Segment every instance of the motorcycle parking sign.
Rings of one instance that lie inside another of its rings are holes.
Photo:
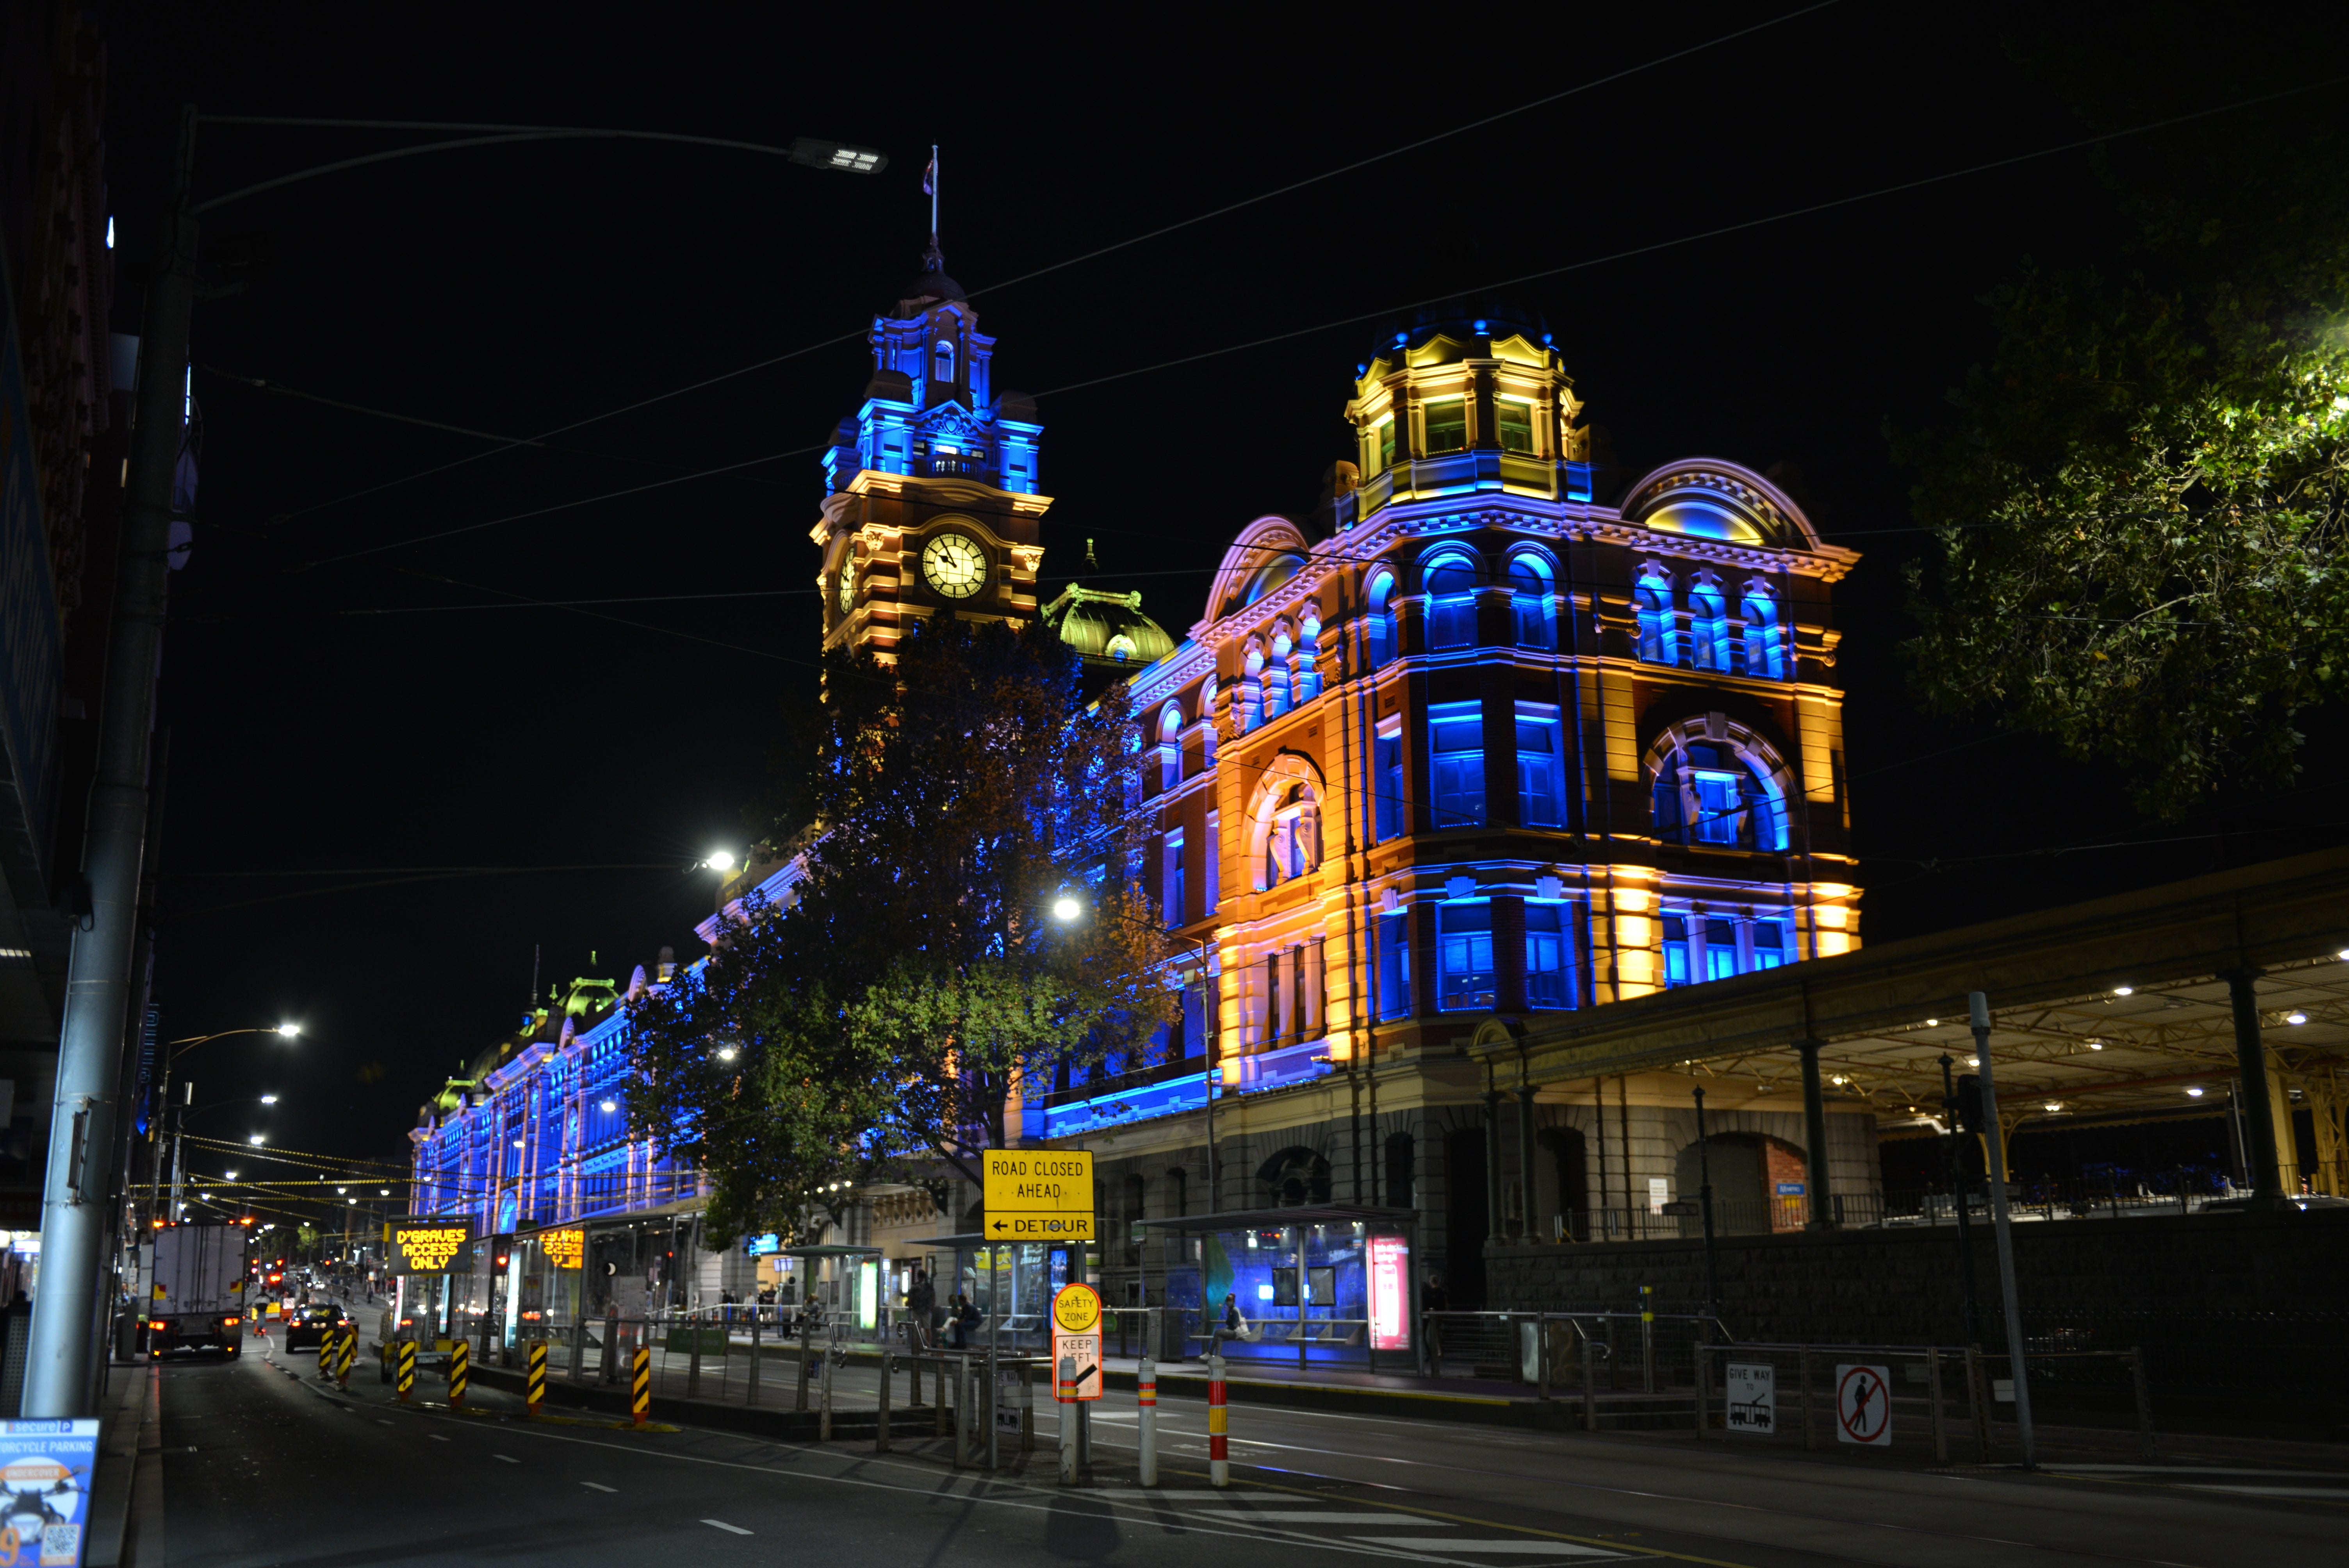
[[[79,1568],[83,1559],[89,1486],[94,1470],[99,1423],[95,1419],[9,1420],[0,1423],[0,1563],[2,1568]]]

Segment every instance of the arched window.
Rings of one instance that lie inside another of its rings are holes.
[[[1659,837],[1669,842],[1780,851],[1788,846],[1784,793],[1775,779],[1745,750],[1726,742],[1686,740],[1672,743],[1654,762],[1654,819]]]
[[[1301,782],[1289,784],[1267,810],[1268,828],[1258,884],[1260,890],[1273,888],[1318,868],[1321,856],[1319,798],[1312,786]]]
[[[936,342],[933,351],[932,379],[942,385],[951,385],[956,377],[956,348],[951,340],[942,338]]]
[[[1547,650],[1557,646],[1552,617],[1552,584],[1547,562],[1537,556],[1522,554],[1512,559],[1509,571],[1516,643],[1520,646]]]
[[[1779,680],[1786,676],[1777,606],[1769,590],[1758,584],[1748,587],[1741,607],[1744,625],[1743,644],[1743,673],[1759,678]]]
[[[1643,570],[1634,592],[1634,604],[1638,618],[1638,657],[1642,661],[1673,665],[1679,663],[1678,639],[1672,586],[1654,567]]]
[[[1181,775],[1181,747],[1182,712],[1179,705],[1170,702],[1163,708],[1159,722],[1159,745],[1162,789],[1171,789],[1179,782]]]
[[[1731,666],[1731,642],[1724,598],[1717,583],[1700,580],[1691,591],[1692,634],[1695,667],[1702,670],[1728,671]]]
[[[1475,641],[1475,567],[1468,557],[1448,553],[1428,565],[1423,582],[1426,595],[1430,646],[1437,649],[1472,645]]]
[[[1369,666],[1373,670],[1381,667],[1394,656],[1398,645],[1396,629],[1392,602],[1395,585],[1392,574],[1381,570],[1372,576],[1369,584],[1367,636]]]

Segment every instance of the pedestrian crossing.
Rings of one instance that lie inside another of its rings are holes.
[[[1491,1533],[1499,1528],[1423,1516],[1401,1510],[1364,1510],[1359,1501],[1265,1495],[1245,1491],[1173,1491],[1151,1493],[1152,1500],[1180,1505],[1185,1517],[1226,1528],[1256,1524],[1284,1532],[1307,1530],[1323,1545],[1352,1544],[1367,1553],[1456,1564],[1506,1563],[1516,1568],[1623,1559],[1630,1553],[1604,1546],[1529,1533]]]

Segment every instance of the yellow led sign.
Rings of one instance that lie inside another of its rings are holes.
[[[536,1238],[548,1263],[557,1269],[575,1269],[581,1266],[584,1259],[585,1239],[584,1230],[574,1228],[543,1231]]]
[[[989,1241],[1032,1242],[1090,1240],[1094,1238],[1095,1186],[1092,1153],[1086,1150],[991,1150],[983,1153],[984,1233]]]
[[[391,1222],[392,1272],[401,1274],[446,1273],[471,1239],[470,1221],[421,1221]]]

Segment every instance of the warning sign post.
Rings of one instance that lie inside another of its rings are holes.
[[[1767,1363],[1729,1363],[1725,1366],[1726,1430],[1766,1437],[1775,1435],[1775,1366]]]
[[[1840,1365],[1837,1367],[1836,1398],[1837,1436],[1840,1441],[1868,1446],[1891,1446],[1890,1385],[1888,1367],[1869,1365]]]
[[[1053,1298],[1051,1349],[1054,1398],[1062,1403],[1086,1402],[1101,1399],[1103,1390],[1102,1367],[1102,1304],[1098,1293],[1089,1284],[1075,1283],[1064,1286]]]

